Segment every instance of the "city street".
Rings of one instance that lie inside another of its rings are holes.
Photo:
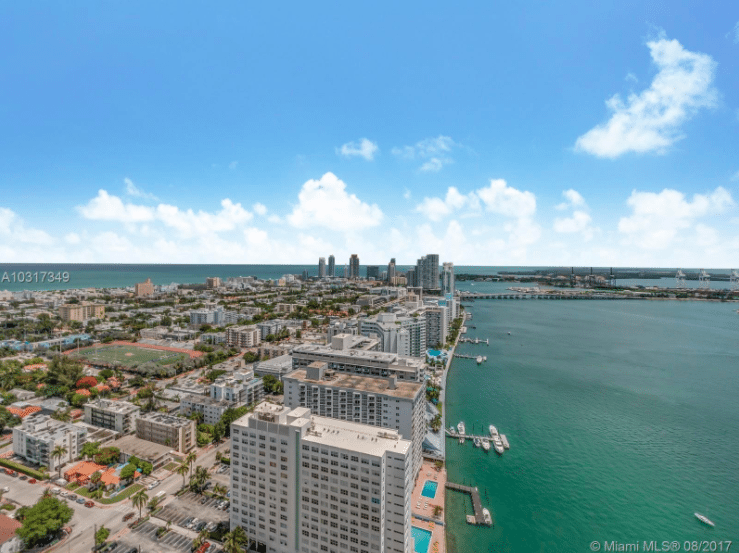
[[[91,509],[72,501],[67,502],[75,512],[68,526],[72,527],[72,535],[59,551],[65,553],[89,553],[94,544],[94,529],[104,526],[111,531],[109,540],[114,542],[116,534],[125,529],[125,535],[132,533],[125,527],[135,519],[123,522],[123,515],[134,511],[129,498],[118,503],[103,505],[98,503]],[[9,491],[2,496],[15,503],[17,507],[25,505],[33,505],[41,496],[46,486],[52,488],[57,486],[47,483],[30,484],[0,470],[0,488],[9,487]],[[166,495],[161,504],[166,505],[174,501],[173,495],[182,487],[182,477],[173,473],[147,494],[151,498],[161,491],[165,491]],[[230,448],[230,440],[227,440],[216,448],[212,448],[198,458],[193,466],[203,466],[209,469],[214,464],[217,450],[223,453]],[[172,547],[170,551],[176,551],[178,547]],[[160,470],[159,474],[169,474]],[[142,547],[142,551],[152,551]],[[148,512],[144,508],[143,515]],[[174,540],[174,536],[168,540]]]

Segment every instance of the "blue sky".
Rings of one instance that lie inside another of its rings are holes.
[[[459,264],[494,265],[739,266],[739,4],[726,1],[699,10],[693,2],[561,2],[529,8],[488,3],[287,4],[254,6],[243,3],[128,2],[124,3],[17,3],[0,6],[0,123],[0,261],[113,262],[311,263],[334,252],[338,261],[358,252],[363,263],[410,262],[431,251]]]

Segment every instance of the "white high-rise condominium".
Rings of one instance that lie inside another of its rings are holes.
[[[318,267],[318,274],[319,278],[322,278],[326,277],[326,264],[324,256],[319,258]]]
[[[328,364],[324,362],[313,362],[305,368],[293,371],[283,376],[284,392],[284,404],[291,408],[308,407],[317,415],[398,430],[401,437],[410,440],[413,444],[414,478],[420,468],[422,461],[422,446],[426,431],[424,415],[426,407],[425,396],[425,384],[418,382],[398,381],[394,375],[386,378],[336,372],[328,369]]]
[[[242,526],[250,537],[265,545],[267,551],[279,553],[371,553],[375,552],[411,553],[411,495],[413,484],[411,442],[400,438],[396,431],[312,415],[309,408],[291,408],[262,402],[255,410],[234,422],[231,427],[232,457],[230,527]]]
[[[443,294],[454,294],[455,290],[454,263],[450,262],[444,262],[443,265],[442,282]]]

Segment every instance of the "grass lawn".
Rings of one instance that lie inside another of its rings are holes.
[[[110,504],[121,501],[129,497],[140,490],[144,488],[144,486],[140,484],[133,484],[117,495],[113,498],[105,498],[99,501],[104,504]]]
[[[172,471],[176,470],[180,465],[179,463],[169,463],[163,467],[165,470]]]
[[[86,359],[91,362],[98,361],[104,363],[117,364],[129,367],[140,365],[147,362],[152,362],[161,366],[165,366],[173,364],[177,362],[186,360],[189,357],[183,353],[165,351],[126,345],[111,345],[91,348],[70,354],[74,358]]]

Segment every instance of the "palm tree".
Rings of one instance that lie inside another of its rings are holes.
[[[142,489],[132,497],[132,501],[133,507],[139,509],[139,519],[141,519],[141,512],[144,506],[146,506],[149,500],[149,496],[145,493],[144,489]]]
[[[191,486],[195,488],[201,492],[209,478],[209,474],[206,468],[202,466],[197,466],[194,474],[191,478]]]
[[[192,546],[193,549],[197,549],[208,539],[209,535],[209,530],[203,529],[193,541]]]
[[[188,464],[190,468],[190,474],[192,474],[192,466],[196,460],[196,455],[195,451],[190,451],[186,457],[184,461],[184,462]]]
[[[182,476],[183,480],[183,482],[182,486],[184,489],[185,485],[185,479],[189,472],[189,468],[185,462],[182,462],[177,468],[175,471],[177,474]]]
[[[149,502],[148,507],[150,511],[155,511],[160,501],[160,497],[155,497]]]
[[[241,526],[237,526],[233,531],[226,534],[223,541],[223,549],[224,553],[241,553],[242,549],[242,545],[248,546],[248,538],[244,530]]]
[[[58,445],[52,450],[51,456],[52,458],[58,461],[62,458],[67,454],[67,450],[64,446]],[[57,467],[59,471],[59,477],[60,479],[61,470],[62,466],[60,463]]]
[[[213,489],[213,493],[217,495],[224,495],[227,493],[227,489],[224,485],[216,484]]]

